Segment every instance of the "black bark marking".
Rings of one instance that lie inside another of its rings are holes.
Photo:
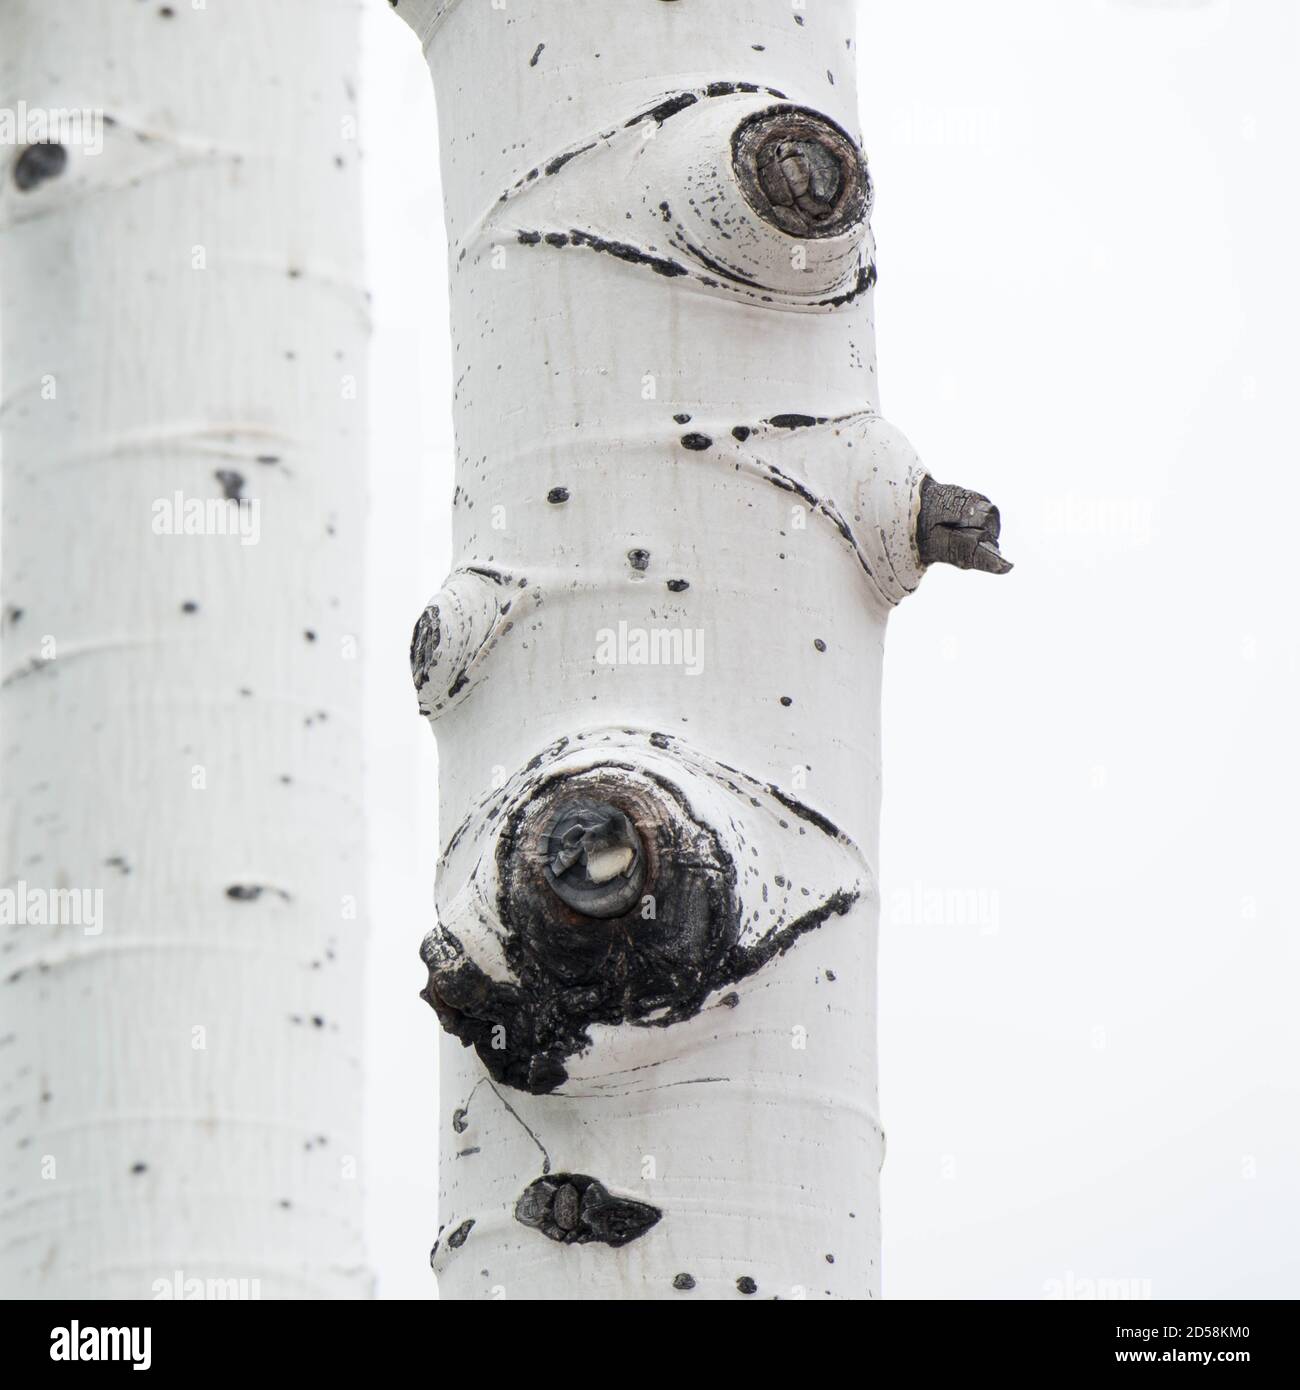
[[[667,587],[671,592],[678,593],[683,592],[690,588],[689,581],[682,579],[671,579],[666,581]]]
[[[705,451],[712,447],[713,441],[709,436],[696,432],[691,432],[682,436],[680,442],[684,448],[694,451]]]
[[[633,569],[643,572],[647,569],[650,562],[650,551],[643,549],[637,548],[628,552],[627,558]]]
[[[458,1226],[448,1237],[447,1243],[449,1248],[456,1249],[464,1245],[475,1223],[475,1219],[467,1219]]]
[[[656,273],[670,278],[689,275],[687,268],[673,260],[645,250],[630,243],[605,238],[577,229],[572,229],[569,233],[551,232],[543,234],[534,230],[521,230],[517,232],[517,240],[521,245],[536,246],[543,242],[558,249],[567,246],[581,247],[612,256],[630,264],[647,266]]]
[[[581,154],[597,147],[595,141],[558,155],[545,165],[544,171],[547,176],[551,176],[557,173],[569,162]]]
[[[671,259],[646,252],[628,243],[610,240],[572,229],[570,237],[573,244],[587,247],[593,250],[614,256],[629,263],[646,265],[657,273],[670,278],[687,275],[687,269]]]
[[[699,99],[695,93],[683,92],[660,103],[654,107],[633,117],[625,122],[625,128],[631,128],[647,119],[654,119],[657,125],[662,126],[666,120],[695,104]]]
[[[539,42],[529,61],[529,67],[536,67],[541,54],[546,46],[544,42]]]
[[[238,501],[242,499],[242,492],[245,482],[244,478],[238,471],[227,469],[215,470],[214,475],[221,486],[224,498],[229,501]]]
[[[549,490],[546,500],[549,503],[557,505],[562,504],[568,501],[570,497],[570,493],[568,489],[559,485]]]
[[[736,1282],[736,1287],[741,1294],[747,1295],[751,1295],[757,1292],[758,1287],[754,1279],[749,1276],[740,1276]]]
[[[676,1275],[673,1280],[673,1288],[679,1291],[688,1291],[696,1288],[696,1282],[694,1278],[691,1274],[683,1272]]]
[[[292,895],[284,889],[265,885],[253,884],[235,884],[227,887],[225,894],[228,899],[239,902],[253,902],[259,900],[266,893],[274,894],[286,902],[292,901]]]
[[[877,280],[877,269],[873,261],[859,268],[857,279],[850,289],[838,295],[817,301],[818,306],[834,308],[846,305],[873,287]]]
[[[13,177],[16,187],[22,192],[30,191],[46,181],[60,176],[66,168],[68,159],[67,149],[59,142],[41,142],[27,146],[18,157],[13,166]]]
[[[555,1241],[566,1244],[601,1243],[618,1248],[639,1237],[659,1222],[663,1213],[651,1204],[612,1194],[597,1180],[585,1174],[559,1173],[541,1177],[530,1184],[517,1200],[514,1211],[516,1220]]]

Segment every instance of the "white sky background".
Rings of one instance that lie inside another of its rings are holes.
[[[1285,0],[872,0],[863,4],[859,42],[863,130],[877,189],[877,323],[882,405],[940,479],[979,488],[1001,505],[1009,578],[935,571],[891,623],[886,669],[881,1021],[886,1296],[1036,1298],[1098,1279],[1148,1281],[1152,1297],[1300,1297],[1300,949],[1296,895],[1299,667],[1296,611],[1298,203],[1300,20]],[[430,926],[437,840],[434,738],[416,711],[405,658],[411,625],[450,567],[451,379],[435,118],[427,72],[407,28],[375,0],[368,16],[363,118],[375,332],[371,403],[373,467],[368,646],[373,943],[369,998],[369,1245],[383,1297],[432,1297],[427,1257],[436,1229],[436,1020],[420,999],[419,939]]]

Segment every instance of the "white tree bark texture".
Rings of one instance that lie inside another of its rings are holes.
[[[369,313],[362,277],[355,93],[360,15],[356,0],[227,0],[201,8],[120,0],[6,0],[0,12],[0,107],[102,112],[102,147],[51,138],[0,148],[0,289],[3,318],[3,825],[0,878],[11,908],[0,934],[0,1266],[6,1296],[237,1296],[338,1298],[370,1291],[361,1245],[360,1088],[364,870],[359,663],[364,505],[364,379]],[[53,892],[103,893],[97,930],[48,910]]]
[[[397,0],[425,47],[437,92],[451,281],[457,451],[453,576],[418,621],[411,656],[420,701],[438,734],[443,826],[435,928],[424,941],[429,1000],[454,1041],[442,1048],[441,1232],[432,1257],[444,1298],[872,1298],[880,1293],[878,1176],[885,1145],[876,1102],[875,998],[881,668],[886,618],[934,559],[1000,572],[997,511],[981,496],[932,483],[904,438],[878,415],[872,301],[871,183],[857,128],[854,7],[848,0],[507,0]]]

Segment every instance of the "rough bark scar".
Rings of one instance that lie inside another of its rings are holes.
[[[998,510],[984,495],[952,485],[942,484],[927,476],[922,482],[920,512],[917,523],[917,548],[923,563],[946,563],[962,569],[972,569],[998,574],[1009,572],[1014,566],[999,552],[1000,518]]]
[[[825,115],[805,107],[781,106],[753,114],[737,127],[732,140],[732,163],[742,190],[754,212],[790,235],[802,239],[836,236],[868,220],[873,192],[866,162],[854,138]]]
[[[484,662],[499,640],[513,629],[516,607],[539,604],[542,595],[524,579],[482,566],[468,566],[454,572],[417,621],[413,631],[410,648],[410,666],[421,712],[433,719],[473,684]]]
[[[612,760],[565,770],[539,770],[483,820],[496,823],[493,942],[498,945],[506,978],[484,970],[445,921],[425,939],[420,952],[430,974],[423,994],[445,1030],[475,1049],[496,1081],[535,1094],[549,1093],[569,1079],[565,1060],[590,1046],[592,1024],[666,1027],[696,1015],[713,993],[754,973],[832,917],[848,913],[861,894],[860,883],[831,892],[799,914],[782,913],[771,928],[744,936],[745,914],[737,889],[737,867],[718,832],[696,814],[678,785],[645,766]],[[555,865],[567,873],[587,847],[616,879],[625,867],[602,858],[626,844],[629,829],[643,852],[643,886],[608,916],[593,916],[564,901],[555,891]],[[792,837],[815,831],[836,845],[856,850],[829,820],[792,797],[720,765],[709,776],[750,811],[766,802]],[[649,735],[651,747],[673,746],[666,735]],[[451,837],[450,855],[464,832],[464,826]]]
[[[660,1221],[663,1213],[651,1204],[610,1193],[599,1181],[585,1174],[557,1173],[539,1178],[530,1184],[517,1200],[514,1211],[516,1220],[555,1241],[565,1244],[603,1243],[612,1247],[621,1247],[642,1235]]]

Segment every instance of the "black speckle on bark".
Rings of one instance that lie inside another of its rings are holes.
[[[823,639],[815,638],[813,642],[814,648],[819,652],[824,653],[827,649],[827,644]]]
[[[682,579],[671,579],[665,582],[669,590],[675,593],[683,592],[690,588],[689,581]]]
[[[749,1276],[742,1276],[736,1280],[736,1286],[739,1292],[745,1295],[751,1295],[757,1292],[758,1287],[754,1279]]]
[[[637,548],[628,552],[627,558],[633,569],[643,572],[648,568],[650,561],[650,554],[648,550]]]
[[[742,425],[734,426],[731,432],[734,438],[740,442],[744,442],[752,432],[750,428]]]
[[[246,902],[256,901],[262,895],[263,889],[258,885],[235,884],[230,886],[226,890],[226,896],[233,901]]]
[[[529,67],[536,67],[540,57],[546,45],[544,42],[539,42],[536,47],[529,61]]]
[[[681,437],[680,443],[686,449],[694,451],[704,451],[710,448],[713,442],[711,438],[701,433],[691,432]]]
[[[27,192],[48,180],[57,177],[63,173],[67,165],[68,155],[66,148],[58,142],[42,142],[27,146],[15,161],[13,175],[15,184],[20,192]]]
[[[226,500],[233,501],[241,500],[245,479],[238,471],[227,469],[215,470],[215,476],[222,489],[223,494]]]
[[[601,1243],[614,1247],[624,1246],[650,1229],[663,1217],[659,1209],[645,1202],[612,1194],[597,1180],[585,1174],[558,1173],[542,1176],[527,1187],[515,1204],[515,1218],[522,1224],[539,1231],[550,1239],[565,1244]]]
[[[561,486],[557,486],[549,490],[546,500],[550,503],[558,505],[567,502],[571,496],[568,489]]]
[[[673,1288],[679,1291],[688,1291],[694,1289],[696,1285],[696,1281],[691,1274],[683,1272],[676,1275],[673,1280]]]

